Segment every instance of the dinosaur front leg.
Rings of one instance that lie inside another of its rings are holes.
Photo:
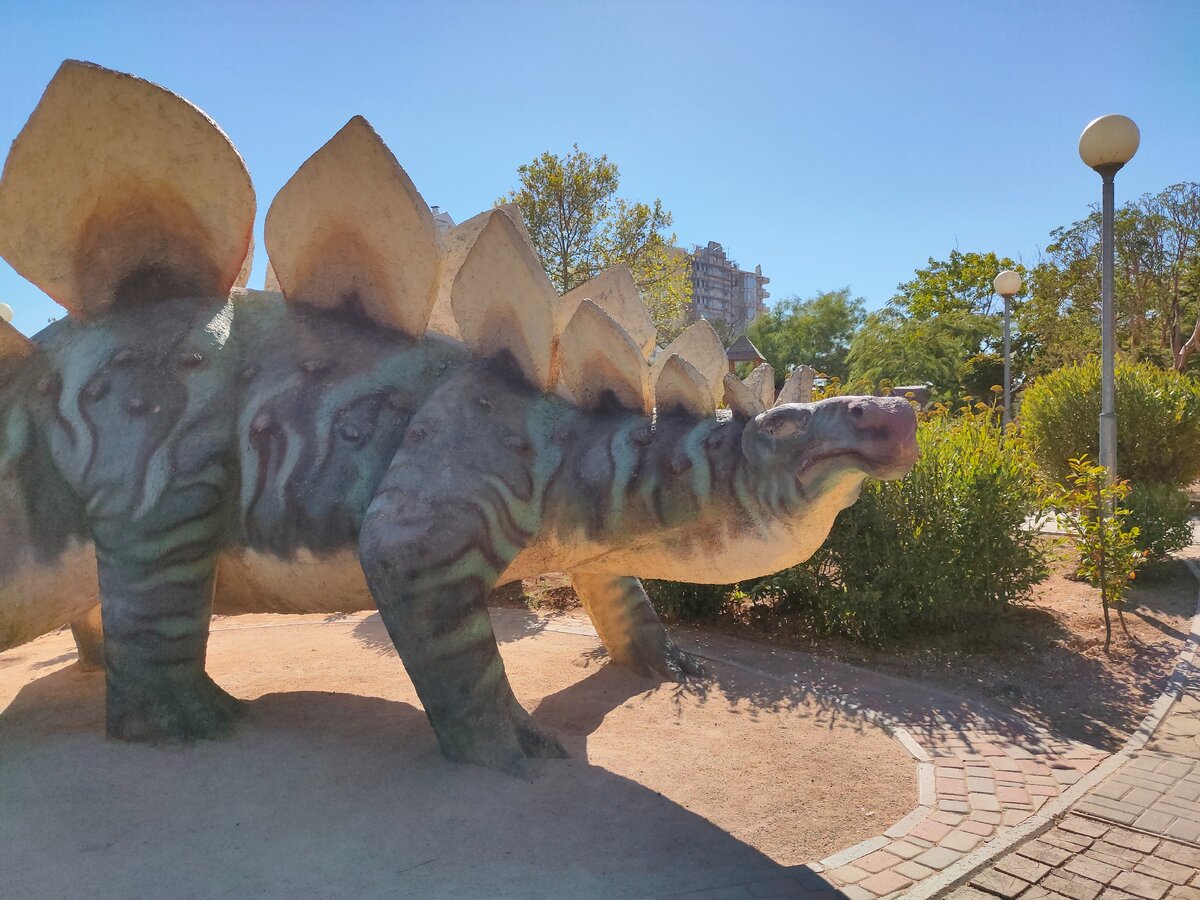
[[[439,457],[430,455],[408,467],[403,459],[395,463],[367,514],[360,537],[360,554],[367,580],[383,620],[413,682],[445,756],[453,761],[471,763],[521,774],[527,757],[565,757],[565,751],[554,737],[537,726],[513,695],[495,639],[485,602],[490,591],[529,535],[517,524],[511,499],[471,471],[439,477],[428,469],[440,465]]]
[[[204,671],[216,564],[214,540],[221,523],[195,520],[159,533],[115,528],[96,528],[107,688],[107,736],[130,741],[191,740],[227,734],[242,704],[217,686]]]
[[[101,608],[97,605],[70,622],[70,628],[77,647],[79,667],[84,671],[99,671],[105,669],[104,642]]]
[[[612,660],[645,675],[657,673],[677,682],[683,682],[690,676],[703,676],[707,673],[698,659],[679,649],[671,639],[652,606],[639,579],[634,577],[571,573],[574,587]]]

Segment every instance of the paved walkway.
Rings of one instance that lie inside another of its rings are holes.
[[[1112,898],[1200,898],[1200,670],[1199,635],[1196,621],[1172,682],[1169,712],[1146,737],[1143,747],[1125,755],[1117,766],[1075,803],[1069,813],[970,878],[969,883],[948,894],[951,900],[988,900],[995,897],[1040,900]]]

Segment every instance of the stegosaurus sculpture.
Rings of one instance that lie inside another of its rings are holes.
[[[825,538],[838,511],[855,501],[864,476],[898,478],[915,462],[915,415],[902,399],[850,398],[776,405],[769,371],[742,382],[729,375],[721,342],[702,320],[661,351],[629,272],[615,269],[559,298],[511,212],[488,211],[439,237],[428,207],[369,124],[355,117],[284,185],[266,216],[265,239],[277,292],[246,291],[256,201],[244,163],[223,133],[199,110],[159,86],[89,64],[64,63],[11,149],[0,183],[0,255],[70,313],[30,341],[0,322],[0,651],[75,620],[82,652],[106,666],[108,735],[133,740],[205,737],[227,730],[240,705],[204,673],[210,614],[217,611],[326,612],[378,608],[448,758],[515,770],[529,757],[563,755],[558,740],[538,727],[512,694],[484,604],[494,585],[548,571],[568,572],[613,661],[678,679],[702,670],[667,637],[637,577],[721,583],[762,575],[806,559]],[[722,423],[713,412],[722,399],[734,415]]]

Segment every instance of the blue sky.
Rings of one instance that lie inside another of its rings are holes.
[[[221,124],[247,160],[259,198],[258,242],[269,201],[297,166],[355,113],[372,121],[427,199],[463,221],[515,185],[515,168],[546,149],[563,153],[575,143],[620,165],[623,196],[663,199],[683,245],[718,240],[743,266],[763,265],[774,298],[848,285],[877,307],[928,257],[977,248],[1032,259],[1052,227],[1079,219],[1099,196],[1099,179],[1079,162],[1075,143],[1086,121],[1110,111],[1132,116],[1142,128],[1142,148],[1118,179],[1119,200],[1200,176],[1200,3],[1194,2],[758,2],[367,2],[40,3],[0,0],[0,147],[15,137],[62,58],[82,58],[154,80],[195,102]],[[0,261],[0,298],[17,309],[16,326],[32,333],[60,310]],[[250,286],[261,286],[265,263],[260,251]]]

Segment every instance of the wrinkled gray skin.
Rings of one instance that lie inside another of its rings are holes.
[[[107,733],[128,740],[192,739],[226,732],[241,706],[205,674],[205,648],[215,599],[217,611],[319,612],[377,606],[448,758],[516,771],[528,757],[563,756],[559,741],[536,725],[512,694],[484,604],[494,585],[545,571],[568,571],[616,662],[679,679],[702,670],[667,637],[637,577],[722,583],[765,574],[806,558],[824,539],[837,511],[853,502],[864,476],[899,477],[915,460],[915,417],[904,400],[845,398],[776,407],[750,421],[719,422],[661,409],[656,420],[618,409],[589,412],[533,389],[504,364],[471,359],[462,344],[433,334],[417,341],[355,321],[286,306],[278,295],[253,293],[237,301],[185,299],[122,309],[94,322],[59,321],[35,338],[41,352],[8,367],[0,394],[0,526],[8,540],[0,553],[0,651],[75,619],[82,653],[107,671]],[[103,633],[85,617],[98,598],[102,604]]]

